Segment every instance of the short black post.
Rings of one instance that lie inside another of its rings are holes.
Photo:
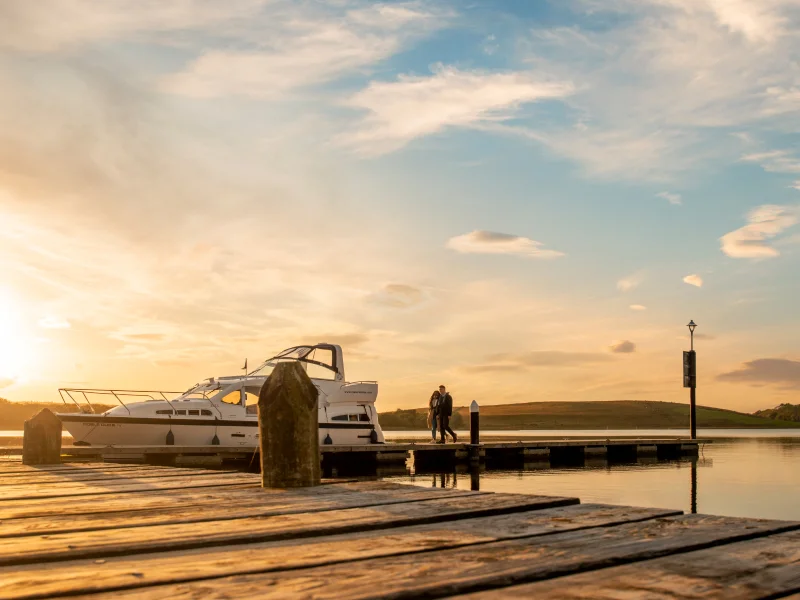
[[[479,405],[474,399],[470,406],[470,444],[477,445],[480,443],[479,426]]]

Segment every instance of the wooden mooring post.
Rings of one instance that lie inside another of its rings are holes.
[[[24,423],[22,462],[28,465],[38,465],[61,464],[62,421],[51,411],[46,408]]]
[[[258,406],[259,436],[262,486],[268,488],[293,488],[319,485],[321,479],[318,413],[318,391],[300,364],[296,362],[284,362],[277,365],[262,387],[259,395]]]

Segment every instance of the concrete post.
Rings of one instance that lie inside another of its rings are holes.
[[[321,476],[320,461],[318,411],[318,391],[298,362],[284,362],[277,365],[262,387],[259,395],[258,406],[260,450],[262,477],[262,487],[278,488],[305,487],[319,485]]]
[[[45,408],[32,418],[24,422],[23,448],[22,457],[23,464],[35,465],[61,464],[62,422],[51,410]]]

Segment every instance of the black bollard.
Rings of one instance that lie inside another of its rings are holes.
[[[479,438],[479,405],[474,399],[470,406],[470,444],[477,445],[480,443]]]

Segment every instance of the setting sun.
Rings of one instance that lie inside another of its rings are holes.
[[[26,332],[22,324],[20,304],[9,291],[0,289],[0,341],[0,386],[5,387],[20,380],[26,375],[32,359],[33,351],[33,344],[30,334]]]

